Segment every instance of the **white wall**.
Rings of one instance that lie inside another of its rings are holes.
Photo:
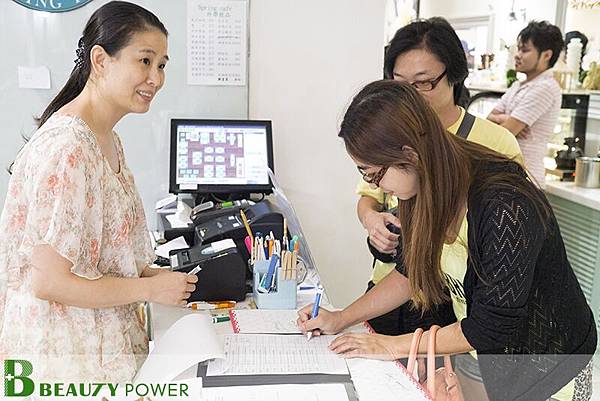
[[[425,18],[436,16],[442,16],[447,19],[485,16],[490,15],[493,19],[493,42],[491,51],[495,52],[499,49],[500,39],[515,43],[519,31],[526,26],[530,20],[546,20],[554,24],[557,23],[557,0],[514,0],[514,10],[519,20],[510,22],[508,16],[512,6],[513,0],[421,0],[420,7],[420,17]],[[520,9],[525,9],[525,22],[521,18]]]
[[[385,0],[255,0],[251,2],[250,65],[250,118],[273,119],[274,150],[276,175],[298,214],[324,284],[332,301],[338,306],[344,306],[363,293],[371,271],[371,260],[365,242],[366,235],[357,219],[355,209],[357,198],[353,191],[358,178],[356,169],[346,154],[342,143],[337,137],[340,120],[353,95],[366,83],[382,77]]]
[[[589,52],[593,48],[597,49],[600,45],[600,8],[586,9],[576,9],[569,7],[566,14],[565,29],[565,33],[574,30],[578,30],[584,33],[588,38],[589,42],[587,48]]]
[[[451,18],[481,16],[496,13],[500,24],[505,23],[512,6],[513,0],[421,0],[420,7],[420,17],[427,18],[433,16],[442,16],[446,18]],[[527,21],[534,19],[539,20],[547,20],[554,24],[556,17],[557,0],[514,0],[514,9],[517,14],[520,9],[525,9]]]

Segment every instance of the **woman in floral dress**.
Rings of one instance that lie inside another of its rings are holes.
[[[141,7],[127,2],[113,1],[99,8],[90,18],[79,41],[76,64],[67,83],[41,116],[38,130],[20,152],[13,165],[6,202],[0,218],[0,359],[25,359],[33,362],[33,378],[49,380],[117,382],[131,380],[148,352],[148,339],[136,312],[140,301],[149,301],[171,305],[185,305],[198,277],[172,272],[158,273],[149,267],[155,257],[149,241],[143,208],[131,173],[126,164],[120,139],[112,128],[127,113],[145,113],[164,82],[164,68],[167,62],[167,30],[155,15]]]

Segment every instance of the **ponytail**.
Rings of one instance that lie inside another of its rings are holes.
[[[89,54],[86,55],[83,38],[81,38],[78,45],[76,64],[72,71],[68,80],[61,90],[46,108],[40,117],[35,119],[38,128],[42,126],[55,112],[71,101],[80,94],[85,86],[90,74],[90,69]],[[8,173],[12,175],[14,165],[15,161],[12,161],[7,169]],[[30,138],[23,136],[26,144]]]
[[[86,52],[86,48],[83,37],[81,37],[78,43],[76,64],[72,71],[68,80],[61,90],[45,109],[41,116],[36,121],[39,128],[59,109],[71,101],[80,94],[85,86],[90,74],[90,68],[89,51]]]

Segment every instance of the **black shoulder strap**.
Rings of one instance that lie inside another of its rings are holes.
[[[456,135],[460,136],[461,138],[466,139],[469,135],[475,121],[475,116],[469,113],[465,110],[465,114],[463,119],[457,131]]]

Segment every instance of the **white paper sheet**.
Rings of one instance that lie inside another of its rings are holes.
[[[18,84],[19,88],[34,89],[51,89],[50,70],[45,66],[32,67],[18,66]]]
[[[410,380],[406,371],[391,361],[384,361],[364,359],[348,359],[347,364],[357,393],[361,401],[379,401],[383,400],[392,401],[431,401],[419,387],[415,383]]]
[[[329,350],[328,346],[335,336],[317,336],[308,341],[306,337],[301,335],[271,335],[249,334],[235,334],[224,336],[224,346],[225,360],[221,359],[209,362],[207,376],[226,375],[282,374],[306,374],[311,373],[334,374],[348,374],[348,370],[344,359]]]
[[[202,401],[237,401],[241,400],[250,401],[348,401],[347,393],[343,384],[314,384],[310,385],[275,385],[222,387],[204,388]]]
[[[189,247],[183,236],[180,236],[168,242],[157,247],[155,251],[156,255],[165,258],[169,258],[169,251],[176,249],[185,249]]]
[[[251,334],[302,334],[296,324],[298,316],[296,310],[264,310],[256,309],[254,310],[234,310],[230,313],[233,315],[232,324],[236,333]]]
[[[203,314],[190,314],[183,317],[173,324],[157,341],[152,351],[138,373],[134,381],[138,383],[149,382],[165,382],[170,381],[193,365],[206,360],[225,357],[222,345],[214,330],[213,324],[210,316]]]
[[[192,221],[188,218],[184,216],[183,218],[181,217],[176,213],[177,214],[167,215],[165,217],[171,226],[171,228],[185,228],[189,226],[189,224],[192,224]]]
[[[171,194],[166,197],[157,201],[155,205],[155,210],[163,209],[172,208],[176,207],[177,201],[177,195]]]

